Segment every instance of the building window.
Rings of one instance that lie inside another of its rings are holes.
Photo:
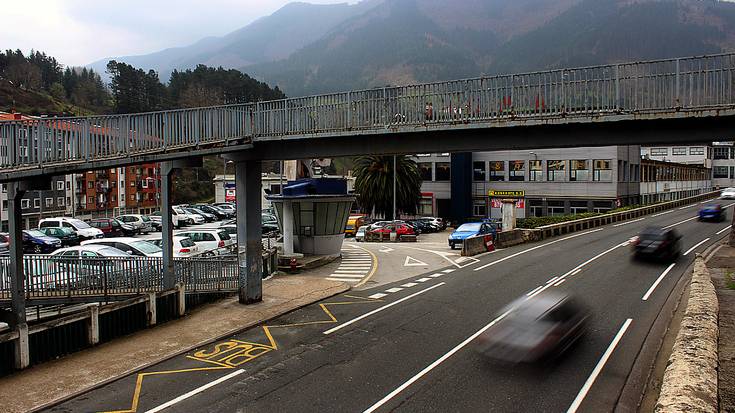
[[[570,160],[570,181],[589,181],[589,175],[588,160]]]
[[[40,208],[41,204],[41,199],[39,198],[34,198],[34,208]]]
[[[148,188],[148,181],[147,179],[143,179],[141,182],[142,184],[142,188]]]
[[[672,155],[676,156],[680,156],[688,154],[687,153],[687,148],[685,147],[675,147],[673,148],[672,149]]]
[[[416,157],[429,157],[432,155],[429,153],[424,153],[420,154],[416,154]]]
[[[133,201],[137,200],[136,199],[135,194],[131,194],[130,196],[130,200]]]
[[[505,161],[489,161],[489,175],[490,181],[505,181]]]
[[[57,206],[61,207],[65,206],[65,198],[63,197],[58,197],[57,200]]]
[[[547,181],[563,181],[565,173],[565,161],[561,160],[547,160]]]
[[[45,207],[49,208],[53,206],[53,198],[45,198]]]
[[[71,205],[71,197],[66,197],[66,205],[72,206]]]
[[[611,160],[594,160],[593,181],[612,181],[612,171],[610,166]]]
[[[475,199],[473,202],[473,216],[478,217],[487,217],[487,204],[486,199],[482,198],[484,199]]]
[[[542,175],[543,177],[542,166],[542,160],[529,160],[529,181],[543,181]]]
[[[577,214],[584,213],[588,212],[588,206],[587,201],[570,201],[570,209],[571,213],[576,215]]]
[[[133,188],[137,185],[135,185],[135,181],[131,181],[130,183],[130,187],[134,187]]]
[[[57,181],[57,190],[59,191],[64,190],[64,181]]]
[[[7,193],[7,184],[2,184],[2,193]]]
[[[704,152],[704,147],[690,147],[689,150],[689,154],[692,155],[704,155],[705,151]]]
[[[477,161],[473,162],[473,180],[476,181],[484,182],[486,179],[486,165],[484,161]]]
[[[509,173],[510,171],[509,181],[525,181],[525,161],[521,160],[516,160],[514,161],[509,161]]]
[[[564,201],[553,201],[549,200],[551,201],[547,201],[547,215],[553,216],[554,215],[564,215],[565,213],[564,205]]]
[[[542,200],[538,199],[531,199],[526,202],[527,206],[528,204],[528,209],[529,213],[526,217],[539,217],[543,216],[543,204]]]
[[[713,159],[729,159],[730,148],[728,147],[717,147],[713,148]]]
[[[431,181],[433,180],[432,173],[432,163],[430,162],[421,162],[417,163],[421,178],[424,181]]]
[[[435,172],[436,176],[436,181],[449,181],[451,177],[451,171],[449,162],[436,162],[436,168]]]
[[[120,183],[120,187],[123,188],[125,187],[124,181],[121,181]]]
[[[92,189],[94,187],[94,183],[92,181],[88,181],[87,183],[87,187],[88,189]]]
[[[30,200],[26,199],[21,199],[21,208],[24,209],[28,209],[30,206]]]
[[[8,208],[8,200],[2,200],[2,209],[7,210]]]
[[[88,197],[88,202],[86,203],[91,205],[94,204],[94,197],[90,197],[92,196]]]
[[[650,155],[653,156],[667,156],[668,154],[668,148],[664,148],[666,147],[662,148],[651,148],[650,151]]]
[[[716,178],[728,178],[728,167],[726,166],[714,166],[713,169],[713,177]]]
[[[434,215],[433,208],[433,202],[432,198],[421,198],[420,201],[419,208],[419,212],[421,215],[428,216],[432,216]]]
[[[111,198],[112,202],[117,202],[117,196],[113,194]]]
[[[593,212],[602,213],[604,213],[610,211],[612,206],[612,202],[610,201],[594,201],[593,204]]]

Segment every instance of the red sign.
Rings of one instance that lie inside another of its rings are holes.
[[[234,189],[225,189],[225,202],[232,202],[236,201],[236,190]]]
[[[494,208],[501,208],[502,204],[501,199],[495,198],[491,198],[491,207]],[[515,207],[518,209],[524,209],[525,207],[525,199],[519,199],[515,201]]]

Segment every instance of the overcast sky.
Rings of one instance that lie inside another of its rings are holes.
[[[292,0],[125,0],[26,0],[4,5],[0,27],[0,49],[41,50],[55,57],[64,65],[84,65],[106,57],[149,53],[168,47],[188,45],[206,36],[220,36],[244,26],[258,18],[272,13]],[[310,3],[356,3],[356,0],[306,0]]]

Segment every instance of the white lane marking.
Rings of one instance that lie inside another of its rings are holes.
[[[614,224],[613,227],[617,227],[625,225],[632,223],[639,222],[645,219],[645,217],[643,218],[641,218],[617,224]]]
[[[677,264],[673,263],[668,267],[663,272],[656,280],[642,298],[643,301],[646,301],[650,296],[658,285],[662,280],[670,271],[670,270]]]
[[[393,398],[411,385],[464,347],[480,335],[507,316],[512,310],[508,310],[477,331],[451,350],[429,365],[393,391],[364,411],[363,413],[371,413],[378,409]]]
[[[425,266],[429,265],[424,262],[414,258],[410,256],[406,256],[405,263],[404,261],[404,266]]]
[[[690,205],[688,205],[683,207],[677,208],[680,210],[686,209],[692,207],[696,205],[694,204]]]
[[[354,278],[350,278],[332,277],[325,277],[326,280],[334,281],[347,282],[356,282],[360,280],[361,278],[362,277]]]
[[[683,255],[685,256],[701,245],[710,240],[710,238],[705,238],[705,239],[696,244],[685,252]]]
[[[379,252],[386,253],[390,253],[388,252],[394,251],[394,249],[389,247],[384,247],[380,249]]]
[[[362,274],[368,272],[365,270],[361,270],[343,269],[338,269],[333,272],[336,274]]]
[[[664,212],[651,215],[651,217],[656,217],[671,213],[675,211],[676,210],[669,210]]]
[[[681,224],[698,218],[698,216],[694,216],[685,220],[663,227],[662,229],[667,229]]]
[[[429,275],[429,277],[434,278],[440,277],[444,275],[445,274],[439,273],[434,273],[436,274]]]
[[[344,259],[340,260],[344,263],[349,262],[353,263],[356,262],[370,262],[373,260],[370,258],[351,258],[347,259]]]
[[[401,286],[401,287],[408,288],[418,285],[417,283],[410,282],[402,285]]]
[[[343,264],[338,267],[348,269],[353,268],[351,269],[360,268],[366,268],[368,269],[372,267],[371,265],[367,263],[363,264],[362,263],[360,264]]]
[[[557,287],[564,283],[566,280],[566,278],[564,278],[553,284],[554,287]]]
[[[717,232],[716,235],[719,235],[724,232],[730,229],[731,227],[732,226],[727,226],[729,227],[726,227]]]
[[[537,287],[533,290],[527,293],[526,296],[530,296],[534,294],[536,292],[542,288],[543,288],[543,286],[539,286]]]
[[[581,236],[600,231],[604,230],[604,228],[597,229],[581,233],[570,236],[556,240],[543,244],[524,250],[518,252],[491,262],[482,266],[475,268],[474,271],[479,271],[488,267],[504,261],[537,249],[544,247],[563,241]]]
[[[711,200],[706,200],[699,203],[700,204],[705,204],[713,201]]]
[[[430,280],[430,278],[424,277],[425,278],[421,278],[414,281],[420,282],[422,283]]]
[[[377,293],[370,296],[367,298],[376,299],[382,298],[388,295],[384,293]]]
[[[174,405],[195,395],[219,384],[243,373],[246,370],[240,369],[229,374],[211,382],[206,384],[180,396],[154,408],[146,411],[146,413],[156,413]]]
[[[339,330],[350,325],[370,316],[377,313],[387,309],[402,302],[412,298],[436,288],[446,284],[445,282],[441,282],[432,286],[395,301],[364,314],[328,330],[324,331],[323,334],[327,335]],[[385,296],[386,294],[379,293],[369,297],[369,298],[373,298],[373,296],[378,295]]]
[[[553,277],[546,282],[546,284],[549,284],[555,281],[560,277],[557,276],[555,276]]]
[[[616,335],[595,367],[570,407],[567,411],[567,413],[575,413],[578,409],[586,396],[611,355],[629,327],[633,320],[631,319],[627,319],[622,326]]]
[[[571,276],[575,275],[580,272],[581,272],[582,269],[581,268],[577,268],[577,269],[573,271],[570,275]]]
[[[446,269],[441,272],[446,273],[447,273],[447,274],[455,271],[455,269]]]
[[[393,288],[391,288],[384,291],[390,293],[395,293],[403,290],[403,288],[395,287]]]
[[[338,273],[334,273],[329,275],[332,277],[343,278],[358,278],[358,279],[363,277],[364,273],[350,274]]]

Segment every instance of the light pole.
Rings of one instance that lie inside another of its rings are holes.
[[[396,221],[397,219],[397,206],[396,208],[397,200],[397,195],[396,191],[397,183],[397,172],[396,167],[397,163],[396,156],[395,154],[393,157],[393,220]]]

